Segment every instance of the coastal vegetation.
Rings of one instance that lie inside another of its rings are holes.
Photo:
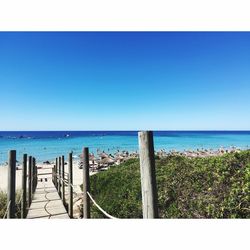
[[[6,192],[1,190],[0,193],[0,219],[3,218],[7,209],[7,194]],[[21,216],[21,205],[20,203],[21,193],[19,190],[16,195],[16,209],[15,209],[16,211],[15,218],[20,218]]]
[[[162,158],[157,157],[156,162],[156,172],[158,191],[158,205],[160,218],[250,218],[250,150],[240,152],[230,153],[220,156],[198,158],[190,158],[178,155],[172,155]],[[139,159],[131,159],[118,166],[113,166],[108,170],[92,176],[90,180],[91,186],[91,193],[99,205],[111,215],[120,218],[142,218],[141,197],[140,172],[139,163]],[[91,213],[92,218],[104,218],[103,214],[92,204]]]

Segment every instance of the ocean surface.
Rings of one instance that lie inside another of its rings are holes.
[[[8,151],[12,149],[17,150],[17,160],[21,161],[22,158],[22,154],[26,153],[35,157],[36,157],[38,162],[49,160],[53,160],[60,155],[64,155],[67,157],[69,152],[73,151],[75,158],[81,153],[83,147],[89,147],[90,151],[96,154],[97,150],[105,151],[112,154],[118,150],[138,151],[138,142],[137,131],[22,131],[14,132],[0,131],[0,165],[8,160]],[[155,150],[165,149],[167,151],[175,149],[180,151],[199,148],[210,149],[217,149],[221,147],[228,148],[234,146],[243,149],[247,149],[250,145],[250,131],[155,131],[154,136]]]

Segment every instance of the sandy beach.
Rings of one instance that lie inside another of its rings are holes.
[[[102,170],[106,170],[110,165],[118,165],[124,161],[133,158],[137,158],[139,157],[138,153],[133,152],[131,153],[124,151],[112,157],[104,152],[99,155],[101,160],[97,160],[94,156],[90,162],[90,175],[93,175],[97,173]],[[232,148],[228,149],[221,148],[217,150],[202,150],[204,149],[177,151],[173,150],[169,152],[167,152],[163,149],[159,151],[155,152],[155,155],[161,158],[166,157],[170,155],[175,155],[184,156],[189,158],[200,157],[207,157],[220,156],[227,153],[240,152],[241,150],[236,148]],[[73,183],[77,192],[81,193],[80,186],[82,183],[82,178],[83,173],[81,168],[79,168],[80,160],[73,160]],[[8,167],[5,165],[0,165],[0,190],[5,191],[7,190],[8,180]],[[22,181],[22,165],[17,163],[16,180],[16,190],[21,189]],[[54,166],[54,161],[49,164],[41,163],[37,163],[38,168],[46,169],[50,169]],[[65,172],[68,173],[68,165],[65,165]]]
[[[73,164],[73,183],[77,191],[81,192],[79,187],[82,183],[82,169],[81,169],[78,167],[79,161],[74,161]],[[8,167],[6,166],[1,166],[0,164],[0,190],[5,191],[7,190],[8,182]],[[16,171],[16,190],[17,190],[21,189],[22,185],[22,167],[21,169],[20,165]],[[51,172],[52,164],[46,164],[38,163],[37,166],[39,168],[46,169]],[[68,166],[66,165],[65,165],[65,171],[67,174],[68,170]],[[96,174],[94,172],[90,172],[90,175]]]
[[[105,170],[111,165],[118,165],[122,162],[130,158],[139,157],[133,153],[129,154],[126,150],[114,156],[112,156],[104,152],[100,153],[99,156],[90,155],[90,163],[89,161],[90,169],[90,175],[94,175],[100,171]],[[73,184],[75,187],[75,191],[81,193],[80,186],[83,182],[83,176],[82,163],[80,159],[74,159],[73,162]],[[5,191],[7,190],[8,182],[8,167],[5,163],[5,165],[0,165],[0,190]],[[16,166],[16,190],[21,189],[22,185],[22,165],[19,161]],[[37,165],[38,169],[44,170],[48,169],[48,172],[52,172],[52,167],[54,166],[55,162],[44,161],[46,162],[40,163],[38,161]],[[65,160],[65,173],[68,173],[68,166]]]

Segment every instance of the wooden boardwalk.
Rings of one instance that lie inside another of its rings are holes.
[[[38,169],[38,181],[36,190],[33,196],[32,202],[27,215],[27,219],[69,219],[68,214],[58,193],[52,181],[52,173],[51,168],[45,168],[41,169]]]

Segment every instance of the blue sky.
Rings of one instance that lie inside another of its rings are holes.
[[[63,33],[52,32],[48,33],[8,33],[0,32],[0,130],[138,130],[142,129],[167,130],[250,130],[250,117],[249,113],[250,103],[250,33],[199,33],[143,32],[105,33],[101,32]]]

